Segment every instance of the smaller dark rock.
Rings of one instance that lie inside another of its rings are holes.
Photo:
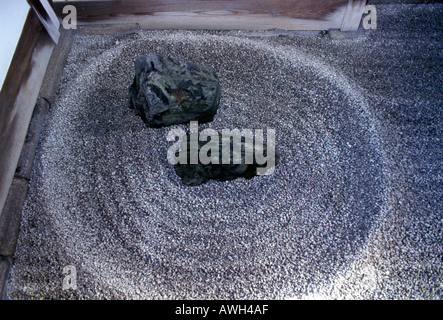
[[[270,162],[263,164],[258,164],[254,155],[253,146],[246,144],[244,139],[241,140],[240,154],[238,154],[233,146],[233,138],[230,142],[229,162],[223,161],[222,156],[223,148],[222,135],[218,133],[218,159],[217,163],[211,163],[203,164],[199,159],[197,164],[191,164],[190,157],[191,152],[200,152],[207,142],[198,141],[198,151],[191,147],[190,137],[189,132],[183,141],[182,146],[186,143],[186,163],[176,163],[174,167],[176,174],[181,177],[183,184],[193,186],[199,185],[211,180],[225,181],[242,178],[250,179],[258,175],[258,169],[268,167]],[[271,165],[272,169],[278,163],[279,158],[273,149],[273,157]],[[252,159],[251,163],[246,160],[246,150],[250,150],[252,154]],[[269,156],[269,149],[266,144],[262,144],[264,152]],[[241,159],[241,163],[234,163],[234,158]],[[179,152],[177,152],[175,157],[179,157]]]

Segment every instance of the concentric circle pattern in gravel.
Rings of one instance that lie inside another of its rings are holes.
[[[361,272],[360,291],[325,292],[325,288],[347,272],[367,248],[377,224],[393,207],[391,163],[381,139],[380,126],[362,90],[337,69],[295,46],[282,45],[271,39],[250,37],[234,32],[141,31],[127,35],[76,36],[39,150],[24,215],[17,256],[8,289],[10,298],[155,299],[276,299],[321,297],[373,297],[377,283],[372,266]],[[224,182],[213,181],[194,187],[184,186],[167,160],[167,151],[171,144],[165,137],[172,128],[189,129],[187,124],[164,128],[147,128],[128,106],[128,87],[132,81],[134,57],[151,52],[209,65],[216,69],[222,88],[221,104],[213,122],[202,125],[198,128],[275,130],[280,162],[272,175]],[[75,266],[77,271],[77,290],[62,290],[62,270],[65,265]]]

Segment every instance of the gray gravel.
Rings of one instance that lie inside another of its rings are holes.
[[[122,35],[76,35],[55,100],[49,114],[35,161],[18,243],[6,292],[10,299],[225,299],[441,299],[443,295],[442,160],[442,29],[443,4],[429,5],[378,5],[378,29],[347,40],[331,40],[323,33],[282,32],[144,31]],[[222,91],[221,105],[214,121],[199,128],[275,129],[280,162],[272,175],[225,182],[214,181],[195,187],[184,186],[167,160],[168,142],[165,137],[171,128],[188,128],[187,124],[157,129],[147,128],[128,106],[127,88],[132,82],[134,57],[151,51],[213,66],[219,75]],[[77,269],[77,289],[62,290],[63,268],[68,264]]]

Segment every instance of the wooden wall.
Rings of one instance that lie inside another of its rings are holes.
[[[358,18],[362,16],[365,0],[144,0],[112,0],[108,1],[98,1],[58,2],[53,4],[59,17],[63,17],[62,8],[68,4],[73,5],[77,8],[78,24],[105,23],[139,23],[144,29],[254,29],[258,30],[275,28],[289,30],[327,30],[331,28],[336,28],[344,30],[356,30],[359,23]]]

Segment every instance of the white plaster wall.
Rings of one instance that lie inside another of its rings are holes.
[[[26,0],[0,0],[0,88],[2,87],[18,42],[30,7],[29,6]]]

